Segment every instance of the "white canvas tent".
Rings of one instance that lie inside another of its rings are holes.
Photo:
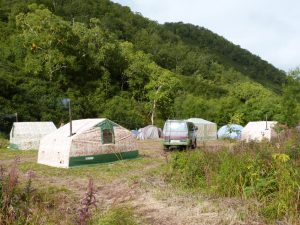
[[[69,123],[61,127],[54,132],[42,138],[39,149],[38,158],[38,163],[56,167],[60,167],[65,168],[87,164],[91,164],[109,162],[129,158],[134,158],[138,156],[138,152],[135,140],[132,136],[131,131],[130,131],[107,119],[102,118],[100,119],[85,119],[72,121],[72,129],[73,135],[70,137],[70,125]]]
[[[218,139],[217,138],[217,124],[200,118],[191,118],[186,121],[192,122],[198,127],[197,136],[197,141],[214,140]]]
[[[53,122],[14,122],[10,133],[10,143],[9,147],[12,149],[25,150],[34,149],[38,149],[40,140],[42,137],[56,130],[56,128]]]
[[[160,138],[161,131],[159,127],[158,129],[157,127],[153,125],[149,125],[145,127],[138,130],[138,134],[137,138],[141,140],[150,139],[156,139]]]
[[[259,121],[255,122],[249,122],[243,129],[241,135],[241,140],[243,140],[247,142],[252,141],[262,141],[263,139],[270,140],[273,138],[277,137],[278,135],[274,129],[274,128],[277,123],[276,121]]]

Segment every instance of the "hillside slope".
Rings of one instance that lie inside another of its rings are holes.
[[[61,16],[68,21],[72,21],[88,23],[91,18],[99,18],[103,27],[116,35],[121,40],[125,40],[134,43],[137,48],[153,55],[155,61],[161,66],[175,71],[179,60],[189,61],[189,54],[197,54],[201,53],[209,57],[209,59],[217,61],[229,68],[233,68],[256,81],[272,89],[277,91],[281,89],[281,85],[285,80],[285,73],[279,70],[267,62],[234,44],[229,41],[205,28],[190,24],[178,23],[168,23],[161,25],[147,19],[136,13],[131,12],[129,8],[106,0],[86,0],[88,1],[77,0],[73,1],[69,0],[56,1],[42,0],[29,0],[26,4],[21,1],[10,1],[6,2],[6,7],[16,14],[16,8],[21,8],[33,2],[46,5],[54,14]],[[189,66],[185,64],[182,68],[184,75],[193,75],[200,68],[185,68]],[[4,18],[8,16],[7,10],[1,17]],[[177,51],[177,55],[174,55],[174,51]]]
[[[247,51],[204,28],[188,24],[178,23],[159,24],[130,11],[129,7],[124,7],[106,0],[63,0],[59,1],[41,0],[30,0],[26,2],[20,0],[0,1],[1,50],[0,55],[0,82],[6,89],[0,93],[0,102],[3,109],[0,116],[1,130],[7,130],[12,121],[5,116],[18,111],[21,120],[52,120],[58,123],[67,120],[67,113],[60,103],[62,98],[68,97],[73,101],[73,118],[81,118],[105,116],[129,128],[136,128],[150,123],[152,117],[157,125],[161,125],[166,118],[202,117],[216,122],[221,125],[233,120],[243,124],[250,120],[262,119],[267,113],[270,119],[277,119],[282,113],[282,84],[287,82],[285,73]]]

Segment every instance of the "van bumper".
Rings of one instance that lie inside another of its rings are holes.
[[[168,141],[170,140],[166,141],[163,141],[163,145],[166,146],[186,146],[190,145],[190,141],[189,140],[185,141],[173,140]]]

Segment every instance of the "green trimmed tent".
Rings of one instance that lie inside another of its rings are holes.
[[[123,159],[128,159],[138,157],[138,152],[136,142],[130,131],[115,123],[107,119],[104,118],[100,119],[85,119],[72,121],[72,134],[70,137],[70,125],[69,123],[61,127],[54,132],[42,138],[39,149],[38,158],[38,163],[56,167],[68,168],[69,167],[90,164],[110,162]]]

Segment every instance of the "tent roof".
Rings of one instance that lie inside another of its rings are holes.
[[[245,127],[242,126],[237,124],[229,124],[225,125],[219,128],[219,130],[224,130],[222,129],[226,130],[230,129],[241,130]]]
[[[205,120],[201,118],[190,118],[188,119],[187,120],[187,121],[192,122],[195,124],[215,124],[215,123]]]
[[[266,122],[267,124],[267,128],[274,127],[275,124],[276,126],[277,122],[278,121],[256,121],[254,122],[250,122],[246,125],[244,129],[246,128],[247,129],[264,129],[266,126]]]
[[[72,120],[72,133],[75,134],[71,136],[74,137],[93,127],[107,119],[105,118],[98,118],[94,119],[88,119]],[[70,137],[70,123],[68,123],[66,124],[55,131],[48,135],[48,137],[58,136],[61,138],[65,138]]]
[[[34,133],[39,133],[43,131],[52,130],[56,129],[56,128],[53,122],[14,122],[13,124],[13,128],[14,130],[19,132]]]
[[[145,129],[146,127],[146,129],[150,128],[154,128],[159,129],[157,126],[153,125],[148,125],[144,127],[141,129]]]
[[[222,126],[218,131],[218,137],[220,138],[224,138],[239,139],[241,137],[241,133],[243,128],[243,126],[236,124],[229,124]]]

